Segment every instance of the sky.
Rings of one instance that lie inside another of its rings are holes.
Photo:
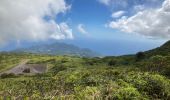
[[[0,51],[7,50],[11,50],[16,48],[27,47],[32,45],[39,44],[57,42],[64,42],[76,45],[83,48],[88,48],[100,53],[104,55],[117,55],[132,54],[141,51],[152,49],[161,45],[170,38],[170,0],[44,0],[42,3],[42,0],[1,0],[0,3]]]

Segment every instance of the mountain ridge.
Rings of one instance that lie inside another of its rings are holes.
[[[170,54],[170,40],[166,42],[162,45],[161,46],[154,49],[152,49],[144,52],[149,56],[157,55],[168,56],[166,55]]]
[[[100,54],[89,49],[85,48],[81,48],[72,44],[69,44],[60,42],[56,42],[51,44],[47,44],[35,45],[30,47],[24,48],[19,48],[11,51],[11,52],[20,53],[24,53],[22,52],[26,53],[41,54],[56,55],[69,55],[74,56],[89,57],[96,57],[101,56]]]

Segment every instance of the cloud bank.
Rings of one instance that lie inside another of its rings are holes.
[[[64,13],[71,8],[66,3],[64,0],[32,0],[0,0],[0,44],[4,44],[9,42],[10,41],[17,41],[24,40],[33,41],[37,41],[49,39],[51,38],[56,39],[64,39],[68,38],[71,39],[73,38],[72,31],[69,27],[66,22],[60,23],[56,23],[55,18],[59,13]],[[48,20],[44,17],[49,17],[49,19]]]
[[[166,38],[170,38],[170,0],[165,0],[160,8],[152,9],[146,9],[142,11],[140,11],[133,15],[129,17],[125,16],[124,16],[119,19],[115,21],[114,20],[110,22],[108,26],[111,28],[116,29],[118,29],[124,32],[131,33],[139,34],[142,35],[152,37]]]

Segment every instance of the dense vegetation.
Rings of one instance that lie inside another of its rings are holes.
[[[53,56],[43,55],[21,54],[5,54],[7,53],[0,54],[0,59],[1,63],[0,66],[1,70],[7,70],[5,69],[11,67],[23,59],[30,59],[29,64],[40,64],[44,63],[48,65],[48,72],[43,74],[31,75],[22,75],[6,74],[1,75],[0,84],[0,93],[1,99],[5,98],[23,99],[23,98],[27,99],[36,100],[48,99],[79,100],[137,100],[153,100],[157,99],[166,100],[170,100],[170,56],[166,55],[156,54],[148,57],[148,53],[140,52],[135,55],[124,56],[118,57],[90,58],[86,58],[70,56]],[[5,65],[5,67],[2,67],[3,65]]]
[[[170,41],[167,42],[163,45],[162,46],[152,50],[150,50],[146,52],[148,56],[153,56],[158,54],[164,56],[170,55],[170,49],[169,51],[170,47]]]

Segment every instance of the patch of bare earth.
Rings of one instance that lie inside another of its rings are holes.
[[[28,64],[26,63],[30,60],[23,60],[20,64],[13,68],[9,70],[2,73],[0,74],[7,73],[7,74],[12,73],[17,75],[22,74],[39,74],[47,72],[47,65],[45,64]]]

